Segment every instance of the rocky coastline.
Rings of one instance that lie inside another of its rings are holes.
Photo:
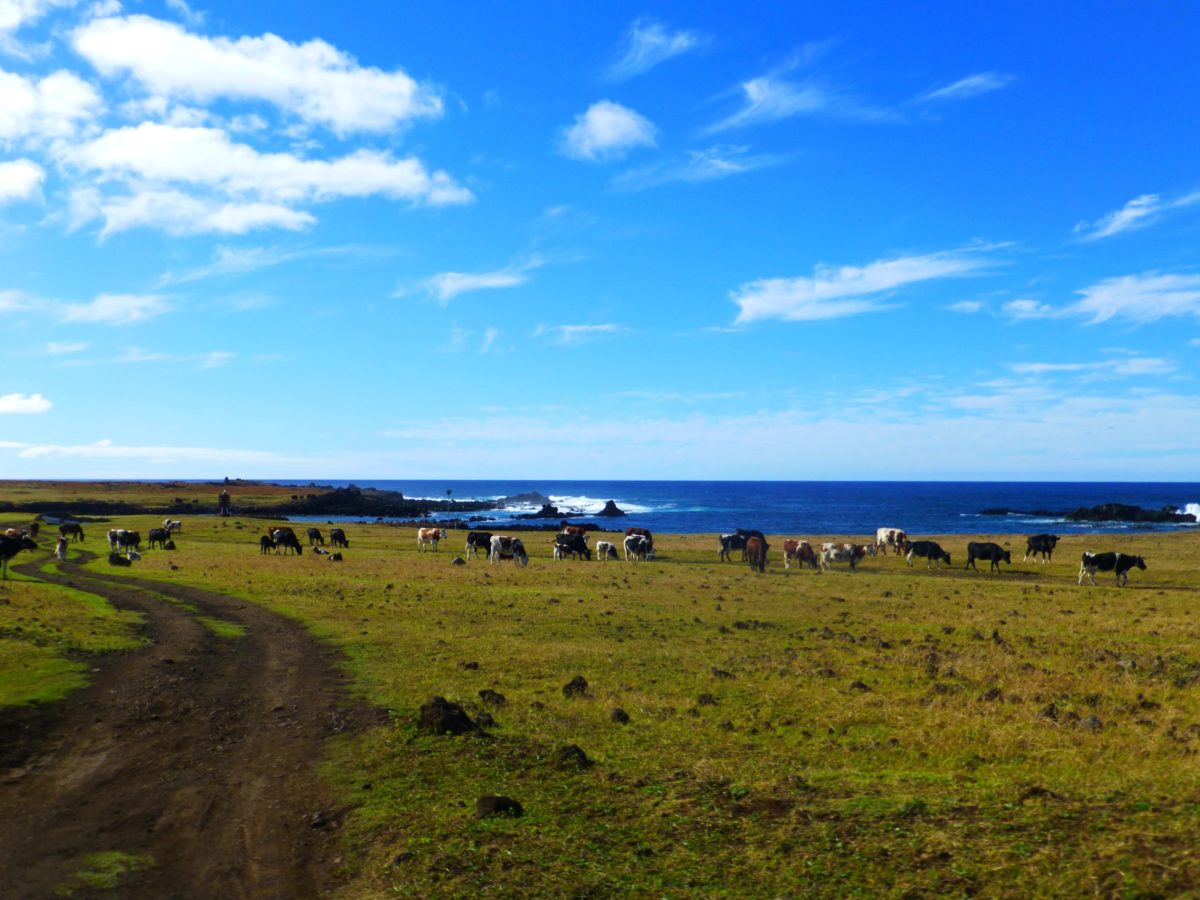
[[[1190,513],[1181,513],[1169,507],[1158,510],[1150,510],[1126,504],[1114,503],[1107,503],[1091,507],[1081,507],[1073,511],[1017,510],[1006,508],[993,508],[982,510],[979,515],[992,516],[1009,516],[1013,515],[1046,518],[1058,518],[1076,522],[1114,522],[1196,524],[1198,519]]]

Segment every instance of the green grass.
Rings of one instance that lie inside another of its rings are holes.
[[[895,557],[867,559],[857,573],[783,571],[775,551],[765,576],[717,560],[714,536],[660,536],[661,559],[645,564],[553,562],[549,535],[529,535],[530,566],[449,565],[464,537],[454,533],[437,554],[417,554],[412,530],[347,524],[351,545],[340,565],[316,556],[260,556],[256,542],[265,521],[198,519],[188,522],[176,553],[151,552],[129,573],[96,561],[97,570],[212,588],[277,609],[344,650],[357,692],[393,713],[390,724],[332,743],[325,771],[353,807],[343,830],[346,896],[529,895],[778,896],[1184,894],[1197,889],[1195,760],[1200,750],[1200,547],[1194,534],[1067,537],[1051,566],[1015,565],[1000,575],[907,567]],[[435,694],[463,702],[473,716],[489,710],[499,723],[483,737],[437,737],[417,731],[417,708]],[[1130,588],[1074,584],[1082,549],[1140,551],[1151,568],[1132,574]],[[509,795],[524,804],[523,818],[476,820],[473,801],[488,792]],[[568,743],[580,745],[597,764],[581,771],[559,769],[555,753]],[[589,697],[568,700],[560,688],[578,673],[590,682]],[[504,707],[486,708],[477,695],[485,687],[506,695]],[[938,538],[958,559],[967,537]],[[627,726],[610,718],[618,706],[631,716]],[[134,517],[119,524],[146,529],[150,523]]]
[[[153,858],[147,855],[134,855],[116,851],[89,854],[79,861],[78,867],[68,880],[54,890],[57,896],[69,897],[83,891],[112,891],[119,887],[123,876],[146,869],[154,864]]]

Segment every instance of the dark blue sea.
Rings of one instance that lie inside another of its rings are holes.
[[[611,499],[629,515],[618,522],[668,533],[727,532],[740,527],[773,533],[865,535],[880,527],[898,527],[912,534],[1015,533],[1069,533],[1170,530],[1197,526],[1108,523],[1071,523],[1058,516],[1009,515],[983,516],[983,509],[1062,512],[1111,503],[1200,514],[1200,483],[927,482],[727,482],[705,481],[531,481],[433,480],[323,481],[319,483],[399,491],[409,498],[429,498],[434,518],[461,518],[465,514],[447,507],[448,501],[496,499],[534,492],[550,498],[560,510],[594,515]],[[537,511],[536,502],[493,511],[481,525],[503,526],[517,515]]]

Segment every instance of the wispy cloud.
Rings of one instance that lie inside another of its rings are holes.
[[[696,183],[716,180],[779,164],[784,158],[771,154],[753,154],[749,147],[741,145],[717,145],[701,150],[688,150],[683,158],[669,162],[630,170],[614,178],[612,187],[622,190],[636,191],[672,183]]]
[[[538,325],[533,334],[534,338],[546,338],[552,343],[558,345],[568,345],[581,343],[596,337],[614,334],[626,331],[626,327],[616,324],[608,323],[606,324],[576,325],[567,324],[561,325]]]
[[[1156,194],[1144,194],[1129,201],[1120,209],[1109,213],[1094,222],[1079,222],[1073,231],[1086,241],[1098,240],[1144,227],[1174,211],[1200,204],[1200,191],[1175,198],[1164,198]]]
[[[1014,79],[1012,75],[989,71],[967,76],[953,83],[929,90],[915,98],[915,102],[922,104],[951,102],[968,99],[999,90],[1009,85]]]
[[[986,307],[982,302],[971,300],[963,300],[949,305],[944,308],[950,311],[962,314],[974,314],[983,311]]]
[[[1177,371],[1178,365],[1170,360],[1158,357],[1146,357],[1138,355],[1129,355],[1100,361],[1067,363],[1031,362],[1013,363],[1009,367],[1014,374],[1031,375],[1079,374],[1094,376],[1112,376],[1129,377],[1166,375]]]
[[[1200,275],[1149,272],[1137,275],[1108,279],[1077,292],[1083,298],[1063,309],[1066,314],[1087,316],[1090,324],[1098,324],[1116,318],[1123,318],[1139,324],[1174,316],[1200,317]]]
[[[888,308],[881,298],[910,285],[936,280],[970,275],[992,265],[992,260],[979,248],[884,259],[859,267],[818,265],[812,277],[759,279],[742,285],[731,293],[731,299],[741,308],[735,324],[744,324],[767,319],[791,321],[814,321],[862,314]]]
[[[1034,299],[1022,298],[1004,303],[1001,308],[1004,314],[1017,321],[1051,318],[1062,314],[1060,310]]]
[[[640,74],[673,57],[704,46],[709,42],[706,36],[694,31],[670,31],[662,24],[652,19],[643,17],[635,20],[624,37],[623,48],[619,59],[612,64],[605,75],[611,81],[622,81]]]
[[[29,395],[17,393],[11,393],[0,396],[0,414],[37,414],[44,413],[51,409],[53,404],[39,393]]]
[[[85,351],[90,345],[85,342],[48,342],[45,347],[44,353],[49,356],[58,356],[74,354]]]
[[[63,320],[69,322],[85,322],[118,325],[134,324],[167,312],[169,308],[165,297],[157,295],[113,294],[101,294],[90,302],[86,303],[62,305],[60,315]]]
[[[416,283],[399,288],[393,296],[401,297],[417,292],[422,292],[444,304],[462,294],[481,290],[502,289],[521,286],[529,280],[529,273],[545,264],[545,260],[537,255],[500,269],[477,273],[447,272],[439,273]]]
[[[633,110],[609,100],[602,100],[591,105],[584,113],[577,115],[573,124],[563,129],[560,136],[559,151],[568,158],[589,161],[603,161],[622,157],[636,147],[655,147],[657,130],[651,121]]]

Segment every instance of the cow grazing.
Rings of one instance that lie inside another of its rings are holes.
[[[982,560],[989,561],[989,573],[993,570],[1000,572],[1000,562],[1011,564],[1011,554],[999,545],[991,542],[969,542],[967,549],[967,565],[963,568],[974,568],[977,572],[976,560]]]
[[[156,543],[163,549],[165,549],[165,545],[169,538],[169,533],[166,529],[160,528],[152,528],[148,533],[148,548],[153,549]]]
[[[851,570],[856,570],[857,565],[867,554],[867,549],[865,545],[856,545],[848,543],[822,543],[821,554],[823,564],[826,569],[834,562],[849,562]]]
[[[169,533],[181,533],[182,525],[182,520],[173,520],[168,518],[163,521],[162,528]]]
[[[259,540],[260,548],[260,554],[270,554],[275,548],[275,543],[270,535],[262,535]]]
[[[60,536],[56,541],[55,551],[55,555],[58,560],[62,561],[66,561],[66,554],[68,543],[66,539]]]
[[[907,536],[903,529],[885,527],[877,529],[874,546],[877,552],[886,555],[889,547],[898,555],[902,554],[907,552]]]
[[[335,527],[330,529],[329,542],[331,546],[348,548],[349,544],[343,529],[339,527]]]
[[[653,551],[653,537],[652,533],[649,529],[638,527],[628,527],[625,531],[625,536],[638,535],[646,538],[649,545],[649,549]]]
[[[809,542],[795,539],[785,539],[783,547],[785,568],[790,568],[791,561],[795,560],[799,566],[807,565],[818,572],[822,571],[821,558],[814,550]]]
[[[287,555],[289,550],[293,551],[296,555],[302,555],[303,548],[294,532],[291,528],[280,528],[272,531],[271,537],[278,553],[281,547],[283,551],[283,555]]]
[[[132,550],[140,551],[141,537],[140,532],[128,530],[121,530],[118,535],[117,542],[118,549],[127,551]]]
[[[596,547],[597,560],[604,561],[611,559],[614,560],[619,559],[616,547],[612,542],[606,541],[598,541]]]
[[[746,538],[739,534],[721,534],[719,538],[720,551],[719,556],[720,561],[732,560],[732,551],[742,551],[743,559],[745,555]]]
[[[424,551],[427,543],[435,553],[437,550],[438,540],[446,538],[447,534],[445,530],[440,528],[423,528],[418,528],[417,543],[418,552]]]
[[[913,557],[927,558],[927,569],[936,561],[940,567],[943,560],[947,565],[951,565],[951,556],[937,542],[924,540],[908,542],[906,558],[907,564],[913,567]]]
[[[0,574],[3,578],[7,579],[7,566],[10,559],[23,550],[37,550],[39,545],[29,537],[24,535],[14,538],[6,535],[0,538]]]
[[[67,522],[59,525],[59,534],[63,537],[68,537],[73,541],[84,542],[84,535],[82,527],[79,523],[71,522]]]
[[[1047,563],[1051,561],[1053,552],[1057,543],[1060,538],[1056,535],[1044,534],[1039,534],[1027,537],[1027,546],[1022,562],[1026,561],[1031,554],[1036,560],[1040,553],[1042,562]]]
[[[470,531],[466,537],[465,553],[468,558],[474,557],[479,559],[479,551],[483,550],[484,554],[489,555],[492,533],[488,532],[482,532]]]
[[[307,537],[310,546],[324,546],[325,542],[324,538],[320,530],[314,527],[309,527],[307,530]]]
[[[1143,557],[1118,552],[1092,553],[1086,552],[1082,554],[1078,581],[1081,585],[1084,575],[1088,576],[1092,585],[1096,585],[1095,576],[1096,572],[1107,572],[1111,571],[1115,573],[1117,587],[1127,584],[1129,571],[1135,567],[1144,571],[1147,567]]]
[[[587,536],[587,528],[583,526],[570,525],[564,522],[559,533],[566,534]]]
[[[566,556],[576,556],[577,558],[591,560],[591,552],[587,544],[586,535],[561,533],[556,536],[555,549],[555,556],[560,559]]]
[[[747,537],[745,551],[746,558],[752,571],[765,572],[767,553],[769,546],[765,539],[755,536]]]
[[[528,565],[528,556],[521,540],[510,536],[492,535],[489,553],[489,563],[494,564],[505,559],[512,559],[516,565]]]
[[[625,561],[640,561],[650,558],[652,554],[652,545],[649,539],[639,534],[633,534],[625,537],[623,544]]]

